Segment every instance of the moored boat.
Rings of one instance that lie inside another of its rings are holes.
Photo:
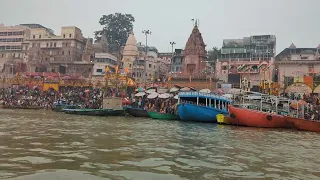
[[[287,122],[291,127],[291,128],[304,131],[320,132],[320,121],[310,120],[299,118],[287,116],[285,118]]]
[[[121,116],[125,115],[125,111],[122,109],[109,109],[109,111],[106,111],[104,116]]]
[[[148,110],[146,110],[142,108],[138,108],[128,107],[128,105],[125,109],[125,113],[126,112],[132,116],[137,117],[149,117],[149,115],[147,111]]]
[[[180,92],[178,95],[178,114],[181,120],[186,121],[208,122],[212,122],[216,123],[218,119],[215,117],[219,114],[228,115],[228,105],[232,103],[233,102],[229,99],[225,97],[215,94],[211,93],[193,92]]]
[[[65,109],[76,109],[79,107],[75,105],[66,105],[60,104],[62,105],[55,105],[52,109],[53,111],[58,112],[62,112],[64,108]]]
[[[287,128],[291,126],[287,123],[285,116],[284,118],[284,116],[266,112],[261,111],[257,110],[248,109],[240,107],[229,105],[229,119],[231,123],[231,124],[236,125],[247,126],[251,127],[272,128]]]
[[[162,113],[150,111],[148,113],[151,118],[153,119],[168,120],[179,120],[179,116],[174,114],[168,113]]]
[[[66,114],[83,115],[100,116],[105,116],[108,112],[109,114],[110,109],[63,109],[63,112],[67,113]]]

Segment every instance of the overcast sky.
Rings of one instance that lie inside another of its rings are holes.
[[[102,28],[98,22],[101,16],[117,12],[132,14],[136,20],[134,24],[134,31],[138,42],[145,42],[145,38],[141,32],[143,30],[148,29],[153,32],[148,41],[149,45],[156,46],[160,52],[164,52],[171,51],[170,41],[177,42],[175,48],[184,48],[186,42],[192,30],[192,23],[191,19],[200,19],[200,30],[208,49],[214,46],[221,47],[223,39],[240,38],[251,35],[274,34],[277,38],[277,54],[293,42],[298,47],[317,47],[320,42],[320,25],[319,16],[320,0],[236,0],[152,0],[1,0],[0,23],[7,25],[14,25],[24,23],[38,23],[54,30],[56,34],[60,34],[60,26],[76,26],[81,29],[85,37],[93,37],[93,32]]]

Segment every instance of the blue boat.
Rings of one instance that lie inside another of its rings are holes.
[[[228,105],[233,103],[232,102],[232,101],[226,97],[211,93],[193,92],[180,92],[178,95],[178,114],[181,120],[186,121],[209,122],[216,123],[218,119],[215,117],[219,114],[228,115]]]

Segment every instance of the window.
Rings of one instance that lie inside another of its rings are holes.
[[[154,70],[156,68],[155,64],[154,66]]]
[[[132,67],[131,63],[130,65],[129,63],[129,67]]]
[[[52,47],[52,43],[50,43],[50,47]]]
[[[151,68],[151,64],[149,64],[149,68]]]
[[[54,43],[54,47],[56,47],[56,43]]]
[[[69,34],[69,38],[71,38],[71,36],[73,35]]]
[[[96,72],[100,72],[101,74],[102,70],[103,69],[96,69]]]
[[[41,39],[41,35],[39,35],[39,39]]]
[[[46,47],[49,47],[49,43],[46,43]]]
[[[33,35],[33,39],[35,39],[35,35]]]
[[[63,38],[65,38],[65,34],[63,34]]]
[[[68,51],[68,54],[71,55],[71,51]]]
[[[2,59],[4,56],[4,54],[1,54]]]
[[[62,51],[62,55],[64,55],[64,51]]]

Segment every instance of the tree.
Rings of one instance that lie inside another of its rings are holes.
[[[133,29],[133,22],[136,22],[135,21],[134,17],[130,14],[126,14],[116,13],[115,14],[103,15],[100,19],[99,23],[103,26],[104,26],[102,30],[96,31],[94,32],[96,41],[100,40],[102,35],[106,35],[108,42],[108,49],[114,52],[118,52],[120,51],[120,47],[125,45],[127,39],[130,33]]]
[[[218,56],[220,52],[220,50],[216,47],[214,47],[208,51],[207,54],[208,61],[211,61],[209,62],[211,66],[215,69],[217,58],[218,60]]]

